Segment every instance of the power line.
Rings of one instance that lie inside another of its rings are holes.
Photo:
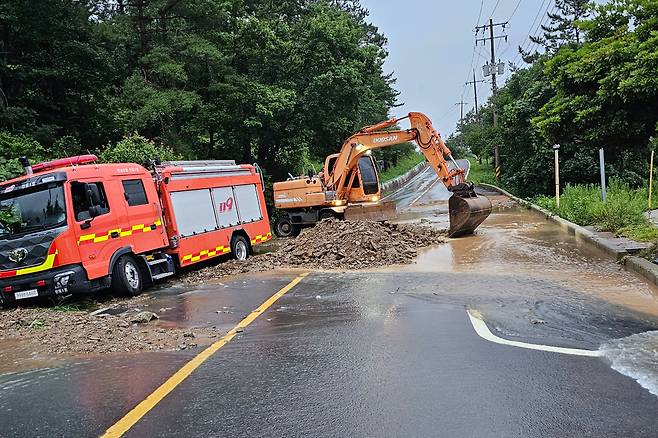
[[[475,61],[475,58],[477,46],[474,46],[473,50],[472,55],[470,66],[467,74],[471,75],[470,74],[470,73],[473,69]],[[482,15],[484,3],[484,0],[481,0],[478,16],[475,26],[478,26]],[[463,99],[464,94],[466,89],[466,85],[462,89],[461,98]],[[478,54],[478,63],[479,61],[479,57],[481,57],[481,54]]]
[[[478,17],[476,23],[476,27],[479,24],[482,14],[484,2],[484,0],[481,0],[481,2]]]
[[[496,11],[499,5],[500,1],[501,0],[497,0],[496,4],[495,4],[494,8],[491,13],[489,17],[491,19]]]
[[[513,17],[514,17],[520,6],[522,0],[519,0],[511,15],[510,16],[507,21],[511,21]]]
[[[551,8],[550,13],[547,7],[546,13],[538,25],[533,33],[536,38],[538,36],[536,35],[545,23],[547,24],[550,19],[550,14],[553,14],[557,10],[557,6],[553,5]],[[530,40],[530,44],[528,46],[526,51],[530,53],[540,47],[540,43],[535,41]]]
[[[547,25],[549,20],[550,22],[550,18],[551,14],[554,14],[557,10],[557,6],[553,5],[550,12],[547,9],[546,14],[546,15],[539,24],[539,25],[535,31],[535,33],[539,32],[539,30],[543,28],[541,27],[545,24],[544,23],[545,20]],[[528,50],[531,51],[536,49],[539,47],[540,43],[534,41],[528,46]],[[534,36],[537,37],[537,35]]]
[[[534,32],[535,26],[540,16],[542,16],[542,11],[544,12],[544,16],[542,18],[539,25],[541,25],[541,23],[545,17],[549,7],[550,7],[553,0],[542,0],[542,2],[529,29],[527,36],[524,38],[519,46],[522,50],[526,50],[525,47],[529,43],[527,42],[533,43],[529,38]],[[522,54],[518,53],[517,54],[512,62],[514,65],[518,61]]]

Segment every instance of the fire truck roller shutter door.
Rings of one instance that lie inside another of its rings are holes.
[[[232,187],[213,188],[212,191],[218,221],[220,228],[226,228],[238,225],[240,222],[238,216],[238,212],[236,204],[235,197]]]
[[[263,218],[258,195],[256,189],[256,185],[253,184],[249,185],[234,186],[234,192],[237,204],[237,207],[240,219],[242,223],[248,223],[260,220]]]
[[[171,193],[171,199],[175,218],[179,233],[181,237],[185,237],[216,230],[217,224],[213,208],[210,189],[202,189],[200,190],[184,191]]]

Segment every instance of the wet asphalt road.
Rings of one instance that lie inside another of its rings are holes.
[[[494,333],[507,339],[594,350],[609,340],[658,328],[658,306],[652,288],[541,218],[524,211],[507,210],[492,216],[478,235],[454,241],[423,254],[416,266],[356,273],[314,272],[272,306],[241,334],[214,355],[144,417],[125,436],[191,436],[443,436],[448,437],[655,436],[658,429],[658,399],[633,380],[613,370],[605,358],[578,357],[499,345],[480,338],[471,326],[465,309],[480,310]],[[0,436],[98,436],[201,350],[176,352],[99,357],[72,362],[65,366],[0,375]],[[193,290],[174,288],[160,292],[162,305],[174,308],[159,323],[189,327],[215,324],[226,330],[297,275],[283,272],[259,274]]]

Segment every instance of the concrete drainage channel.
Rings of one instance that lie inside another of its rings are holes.
[[[575,236],[577,240],[583,241],[593,245],[618,261],[628,270],[634,272],[643,277],[653,284],[658,286],[658,265],[655,264],[641,257],[633,255],[642,250],[647,248],[648,245],[636,242],[623,238],[615,238],[605,235],[603,236],[593,231],[564,219],[526,200],[517,197],[501,188],[488,184],[482,183],[478,185],[486,189],[495,191],[509,197],[517,202],[545,215],[546,218],[558,224]]]

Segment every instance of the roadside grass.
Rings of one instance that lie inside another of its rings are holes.
[[[391,180],[396,178],[406,173],[425,160],[423,155],[413,150],[410,154],[403,157],[398,161],[398,163],[385,171],[380,173],[380,178],[381,184]]]
[[[58,305],[53,307],[52,310],[56,312],[77,312],[85,310],[83,305],[75,304],[61,304],[63,305]]]
[[[470,170],[468,180],[473,183],[478,184],[483,183],[496,185],[495,173],[494,172],[493,164],[492,164],[485,160],[480,163],[479,164],[475,158],[466,158],[470,163]]]
[[[607,191],[607,201],[602,203],[600,186],[594,185],[581,185],[567,186],[560,198],[560,208],[558,209],[554,197],[540,196],[534,199],[534,203],[570,221],[583,226],[593,226],[602,231],[612,232],[618,235],[645,242],[655,242],[658,238],[658,228],[649,221],[644,214],[647,207],[647,189],[632,189],[628,185],[618,181],[612,180]]]

